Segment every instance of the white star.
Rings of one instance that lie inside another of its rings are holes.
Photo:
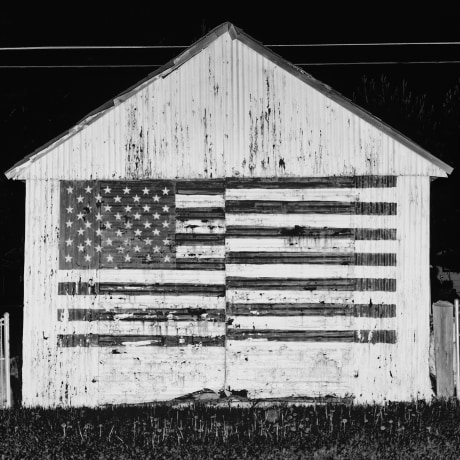
[[[131,211],[132,207],[133,206],[128,205],[124,207],[124,208],[127,213]]]
[[[116,235],[119,237],[121,237],[123,234],[121,230],[119,228],[116,232]]]
[[[164,221],[162,225],[164,226],[162,227],[168,228],[169,226],[169,222],[168,221]]]
[[[124,194],[129,194],[131,189],[126,186],[125,189],[123,189]]]
[[[112,239],[108,238],[107,239],[105,242],[105,243],[107,246],[111,246],[112,244]]]
[[[159,219],[159,217],[160,217],[158,213],[154,213],[153,216],[154,219]]]
[[[130,242],[130,240],[129,239],[125,239],[123,243],[126,245],[124,246],[129,246]]]
[[[119,246],[117,249],[119,253],[123,253],[124,251],[124,250],[123,246]]]
[[[126,221],[128,222],[125,222],[125,228],[129,229],[132,228],[132,223],[130,221]]]
[[[163,240],[163,244],[166,245],[170,244],[169,238],[168,240],[167,238]]]
[[[72,213],[73,211],[73,207],[70,206],[66,208],[67,212],[68,213]]]
[[[159,202],[159,198],[158,195],[154,195],[153,198],[153,199],[155,202]]]
[[[147,261],[151,261],[152,260],[150,254],[147,254],[146,259]]]
[[[99,245],[95,246],[96,253],[97,252],[101,252],[102,248],[100,245]]]
[[[140,201],[140,197],[136,194],[133,198],[134,202],[138,202],[137,203]]]
[[[111,211],[111,207],[110,205],[106,205],[105,204],[104,209],[106,212],[110,212]]]
[[[89,262],[91,261],[91,256],[87,254],[86,256],[85,254],[85,260]]]
[[[83,201],[83,196],[79,195],[77,198],[78,203],[82,203]]]
[[[111,188],[108,186],[106,186],[106,188],[104,190],[105,193],[107,194],[111,193]]]
[[[85,241],[85,242],[87,246],[91,246],[92,243],[90,239],[88,237]]]
[[[77,219],[79,219],[83,220],[84,214],[81,212],[77,214]]]
[[[152,241],[152,239],[148,238],[147,237],[144,241],[146,245],[151,245]]]
[[[116,203],[122,202],[121,201],[121,197],[117,195],[118,196],[114,197],[115,204]]]
[[[73,258],[69,255],[66,255],[65,257],[65,261],[68,263],[70,263],[72,259]]]
[[[102,221],[102,216],[99,212],[96,216],[96,221]]]
[[[146,204],[146,205],[143,206],[144,213],[145,212],[149,212],[150,208],[150,206]]]
[[[158,229],[154,229],[153,232],[154,235],[157,236],[160,234],[159,230]]]
[[[159,252],[160,250],[161,249],[157,246],[156,245],[153,249],[155,253]]]
[[[68,227],[68,228],[72,226],[73,224],[69,219],[66,223],[66,227]]]
[[[73,192],[73,187],[70,186],[66,188],[66,189],[69,194],[72,194]]]
[[[74,241],[70,238],[66,240],[66,244],[67,246],[71,246],[73,242]]]
[[[141,216],[138,212],[137,212],[133,215],[134,219],[139,220]]]
[[[97,229],[96,231],[96,235],[99,236],[103,235],[102,234],[102,230],[101,229]]]
[[[90,222],[86,222],[85,225],[85,227],[89,229],[91,227],[92,223]]]
[[[109,254],[107,257],[107,262],[113,262],[113,256]]]
[[[79,252],[83,252],[84,250],[84,246],[80,244],[79,246],[78,244],[78,248]]]
[[[164,261],[165,262],[170,262],[170,257],[169,256],[165,256]]]
[[[136,237],[137,236],[141,236],[142,232],[142,230],[138,229],[136,229],[134,233]]]
[[[108,221],[103,224],[105,227],[105,229],[110,229],[112,228],[112,224]]]
[[[135,253],[136,252],[140,252],[140,248],[137,244],[134,248]]]
[[[131,258],[129,254],[126,254],[125,257],[125,261],[127,262],[131,261]]]
[[[85,189],[86,193],[91,193],[92,189],[90,186],[87,186]]]
[[[169,207],[165,205],[162,209],[163,209],[163,212],[168,212],[169,211]]]
[[[147,221],[146,220],[143,224],[145,229],[150,228],[151,228],[151,223]]]
[[[166,187],[162,190],[163,194],[164,195],[168,195],[169,193],[169,189],[166,188]]]
[[[102,196],[98,193],[95,198],[96,200],[96,202],[101,202],[102,200]]]
[[[118,211],[115,215],[116,220],[121,220],[122,217],[120,213]]]
[[[84,230],[85,229],[81,228],[77,230],[77,232],[81,237],[84,233]]]
[[[149,191],[149,189],[145,187],[143,190],[143,194],[146,195],[148,195]]]

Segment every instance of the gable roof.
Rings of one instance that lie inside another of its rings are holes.
[[[178,68],[208,46],[219,37],[225,33],[229,33],[232,38],[240,41],[284,70],[312,87],[324,95],[367,122],[406,147],[419,155],[448,174],[452,173],[452,167],[433,155],[404,135],[364,109],[360,107],[327,85],[321,82],[306,72],[267,48],[240,29],[229,22],[225,22],[211,31],[173,59],[140,81],[90,113],[86,116],[73,127],[50,141],[22,159],[5,172],[6,178],[14,178],[18,172],[45,155],[51,150],[71,137],[99,118],[109,109],[119,104],[141,89],[154,78],[159,76],[164,77]]]

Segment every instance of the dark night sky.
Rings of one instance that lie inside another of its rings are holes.
[[[263,44],[327,43],[418,42],[460,41],[459,15],[448,9],[431,10],[418,7],[417,11],[405,10],[399,6],[393,9],[387,2],[374,9],[351,8],[348,3],[339,9],[329,2],[322,7],[305,4],[305,10],[300,12],[285,4],[271,13],[267,3],[250,13],[237,7],[216,10],[184,9],[176,3],[168,9],[156,10],[157,3],[149,3],[149,8],[136,2],[121,9],[98,10],[75,3],[72,11],[50,13],[43,11],[2,11],[0,18],[0,47],[84,45],[189,45],[218,25],[228,20]],[[0,130],[2,145],[0,169],[4,172],[23,157],[72,126],[88,113],[150,73],[156,68],[127,68],[15,69],[3,67],[9,65],[117,64],[164,64],[182,50],[113,51],[0,51]],[[460,79],[460,64],[402,65],[304,66],[305,70],[351,99],[364,75],[378,77],[383,73],[398,83],[404,79],[415,93],[427,95],[428,100],[436,102]],[[338,48],[271,48],[276,52],[292,62],[435,60],[460,59],[460,45],[443,46],[427,45],[423,46]],[[20,273],[22,269],[22,252],[24,201],[24,184],[8,181],[1,173],[2,213],[12,224],[0,226],[2,272]],[[21,303],[21,290],[4,288],[0,296],[11,303]],[[403,127],[386,118],[388,123],[404,132]],[[6,285],[14,285],[4,276]]]

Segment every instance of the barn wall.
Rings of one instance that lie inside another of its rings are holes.
[[[45,155],[20,167],[16,173],[21,178],[87,179],[94,178],[114,179],[133,178],[202,178],[237,176],[241,177],[358,175],[375,174],[393,174],[445,176],[445,172],[351,111],[312,87],[238,40],[233,40],[227,32],[178,68],[153,78],[128,95],[117,100],[115,106],[94,116],[75,133],[48,149]]]

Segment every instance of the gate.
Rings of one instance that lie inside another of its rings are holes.
[[[9,336],[9,314],[5,312],[4,317],[0,319],[0,408],[7,408],[11,407],[11,396],[10,373],[10,359]]]

